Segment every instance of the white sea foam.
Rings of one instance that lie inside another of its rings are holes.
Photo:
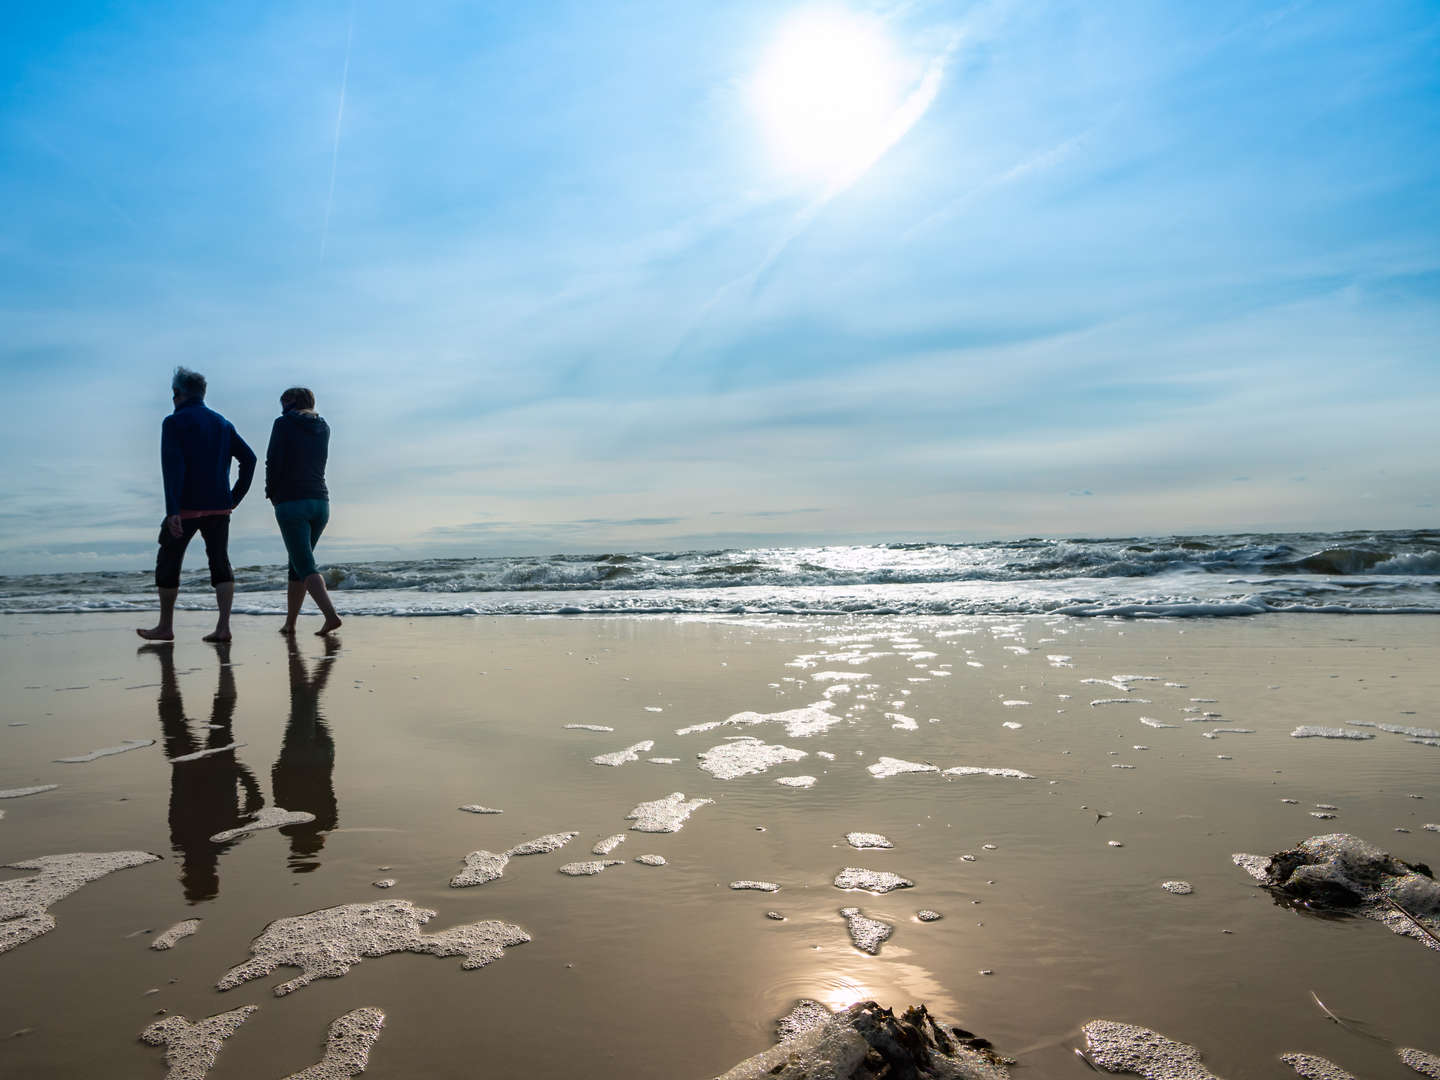
[[[985,775],[989,776],[1016,779],[1035,779],[1035,776],[1013,768],[1002,768],[963,766],[957,766],[943,770],[943,776],[964,776]]]
[[[509,855],[505,853],[497,853],[484,850],[477,850],[467,854],[464,859],[464,869],[451,878],[450,885],[453,889],[481,885],[501,877],[509,861]]]
[[[841,916],[845,918],[849,935],[855,948],[872,955],[878,955],[881,946],[893,933],[894,929],[892,925],[864,916],[859,908],[848,907],[840,910]]]
[[[572,730],[581,730],[606,733],[614,732],[615,728],[611,726],[595,724],[577,723],[571,723],[563,725],[564,729]]]
[[[150,949],[164,951],[172,948],[181,940],[197,932],[200,926],[201,920],[197,918],[180,921],[155,937],[150,944]]]
[[[845,835],[846,842],[852,847],[858,849],[889,849],[894,847],[893,843],[882,834],[865,832],[850,832]]]
[[[215,1063],[225,1040],[229,1037],[258,1010],[258,1006],[248,1005],[192,1023],[182,1015],[168,1016],[150,1025],[140,1035],[141,1040],[151,1045],[165,1047],[165,1060],[169,1070],[165,1080],[203,1080]]]
[[[623,864],[623,860],[588,860],[568,863],[558,868],[559,872],[568,876],[589,876],[597,874],[609,867]]]
[[[486,815],[491,814],[502,814],[502,810],[485,806],[478,804],[469,804],[458,807],[459,810],[470,813]]]
[[[670,765],[679,763],[680,758],[654,756],[646,759],[648,763],[659,765]]]
[[[830,700],[823,700],[808,706],[767,714],[755,712],[744,712],[733,715],[723,721],[708,722],[677,729],[676,735],[685,735],[714,730],[723,726],[746,726],[767,723],[781,723],[791,737],[805,737],[822,733],[842,721],[843,717],[830,713],[835,703]]]
[[[913,718],[897,712],[886,712],[885,717],[892,721],[892,729],[912,731],[918,729],[918,722]]]
[[[229,970],[216,984],[218,990],[229,990],[249,980],[266,976],[281,966],[299,967],[302,974],[275,987],[275,996],[288,994],[319,978],[341,977],[363,959],[399,952],[426,953],[437,956],[463,956],[462,968],[478,969],[503,956],[505,948],[531,941],[530,935],[518,926],[493,920],[460,925],[434,934],[423,934],[420,928],[436,914],[433,910],[415,907],[410,901],[397,899],[329,908],[274,921],[250,944],[251,958]]]
[[[845,681],[850,682],[863,681],[873,677],[868,673],[860,672],[822,671],[811,674],[810,679],[817,682],[836,681]]]
[[[807,752],[777,744],[766,744],[758,739],[746,737],[721,744],[699,754],[700,768],[721,780],[731,780],[742,776],[762,773],[776,765],[798,761],[808,756]]]
[[[227,745],[207,748],[187,754],[169,758],[168,761],[172,764],[186,763],[207,757],[233,751],[247,745],[240,742],[233,742]]]
[[[817,782],[817,777],[806,775],[798,776],[778,778],[775,782],[780,785],[797,788],[810,788]]]
[[[657,854],[643,854],[635,858],[634,862],[650,867],[659,867],[667,865],[667,861],[664,856]]]
[[[882,756],[873,764],[867,767],[867,771],[877,778],[886,778],[906,773],[929,772],[939,772],[938,767],[932,764],[907,761],[886,756]]]
[[[624,833],[610,836],[596,843],[592,848],[592,853],[598,856],[606,856],[615,851],[625,841],[626,837]]]
[[[1367,732],[1352,731],[1341,728],[1317,725],[1299,725],[1290,733],[1292,737],[1299,738],[1315,737],[1333,739],[1364,740],[1373,739],[1374,735]]]
[[[220,832],[210,837],[211,842],[225,843],[247,833],[289,825],[309,823],[316,820],[316,815],[307,811],[291,811],[276,807],[264,807],[256,814],[253,820],[241,826]]]
[[[25,797],[57,789],[59,784],[46,784],[41,785],[11,789],[0,790],[0,799]]]
[[[1201,1064],[1199,1052],[1193,1047],[1170,1039],[1156,1032],[1136,1025],[1098,1019],[1085,1024],[1083,1028],[1089,1060],[1110,1072],[1131,1073],[1153,1080],[1220,1080]]]
[[[916,912],[916,919],[922,922],[932,922],[941,920],[943,916],[940,912],[930,909],[921,909]]]
[[[144,739],[134,740],[126,739],[119,745],[98,749],[82,755],[53,759],[58,763],[79,763],[90,762],[106,756],[111,756],[154,745],[155,739]]]
[[[686,799],[684,793],[676,792],[664,798],[639,804],[627,816],[627,820],[633,820],[637,823],[630,830],[653,833],[674,833],[680,831],[691,814],[700,807],[714,802],[707,798]]]
[[[638,761],[640,752],[648,752],[654,748],[654,740],[643,740],[631,746],[620,750],[591,757],[592,764],[617,767],[628,762]]]
[[[1397,1055],[1401,1061],[1413,1070],[1423,1075],[1440,1080],[1440,1055],[1412,1048],[1398,1048]]]
[[[381,1033],[385,1019],[384,1011],[375,1007],[361,1007],[339,1017],[330,1025],[324,1054],[320,1061],[284,1079],[287,1080],[344,1080],[361,1074],[367,1069],[371,1049]]]
[[[1290,1066],[1304,1080],[1357,1080],[1353,1075],[1326,1059],[1313,1055],[1292,1052],[1281,1055],[1281,1060]]]
[[[834,887],[845,890],[861,890],[877,894],[887,893],[896,889],[912,887],[914,883],[910,880],[890,872],[853,867],[844,867],[835,877],[833,883]]]
[[[1194,892],[1193,887],[1189,882],[1181,880],[1170,880],[1162,882],[1160,887],[1169,892],[1179,895],[1188,895]]]
[[[0,953],[4,953],[53,929],[57,923],[47,909],[85,885],[116,871],[158,861],[158,856],[144,851],[119,851],[102,853],[77,853],[53,855],[4,865],[9,869],[27,869],[39,871],[35,876],[17,878],[0,882]]]
[[[1012,721],[1006,721],[1002,723],[1002,727],[1012,730],[1019,730],[1024,726],[1020,722]]]
[[[1032,705],[1031,701],[1019,699],[1006,699],[1001,703],[1006,707],[1020,707]]]
[[[1089,702],[1091,707],[1120,704],[1149,704],[1153,703],[1149,699],[1137,698],[1107,698],[1105,699],[1096,699]]]
[[[738,891],[752,890],[772,893],[780,890],[781,886],[773,882],[759,880],[743,879],[730,882],[728,888]]]
[[[575,831],[566,831],[544,835],[514,846],[507,850],[506,854],[510,856],[522,856],[542,854],[547,854],[558,850],[563,847],[579,833]]]

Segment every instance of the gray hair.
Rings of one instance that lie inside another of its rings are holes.
[[[203,399],[206,393],[207,385],[205,377],[201,374],[181,366],[176,366],[172,380],[172,391],[189,399]]]

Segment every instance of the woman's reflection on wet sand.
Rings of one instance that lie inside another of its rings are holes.
[[[214,899],[219,893],[219,857],[237,841],[214,843],[210,837],[248,821],[265,803],[255,776],[238,759],[233,748],[186,761],[172,762],[169,820],[172,847],[180,859],[180,878],[185,899],[192,904]],[[205,736],[197,736],[186,717],[175,667],[173,643],[156,643],[142,647],[138,652],[154,654],[161,664],[161,687],[157,705],[166,756],[171,759],[228,746],[236,740],[231,729],[237,698],[228,642],[213,644],[218,660],[218,683]]]
[[[294,635],[288,637],[291,708],[279,755],[272,769],[272,792],[275,805],[291,811],[308,811],[316,816],[313,822],[282,827],[280,831],[290,839],[289,865],[294,873],[311,872],[321,864],[317,857],[324,844],[324,835],[338,824],[338,806],[333,784],[335,749],[329,729],[320,711],[320,699],[336,661],[341,643],[332,636],[324,639],[325,655],[316,659],[312,671],[308,670]]]

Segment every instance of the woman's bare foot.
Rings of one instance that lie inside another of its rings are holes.
[[[149,629],[136,628],[136,632],[139,637],[148,641],[158,641],[162,642],[173,641],[174,637],[172,628],[159,626]]]
[[[343,620],[338,615],[331,618],[327,618],[320,630],[316,631],[316,636],[326,636],[339,628],[342,624]]]
[[[292,623],[284,623],[279,629],[280,634],[288,636],[294,636],[296,632],[296,626]]]
[[[211,643],[229,643],[232,639],[231,633],[227,630],[220,630],[218,629],[202,638],[203,641]]]

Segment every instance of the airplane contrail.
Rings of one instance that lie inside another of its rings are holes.
[[[338,151],[348,79],[348,70],[353,36],[354,14],[354,6],[352,2],[350,13],[340,95],[333,137],[332,154],[332,165],[324,216],[320,254],[321,262],[325,256],[328,238],[328,227],[333,201],[338,161]]]

